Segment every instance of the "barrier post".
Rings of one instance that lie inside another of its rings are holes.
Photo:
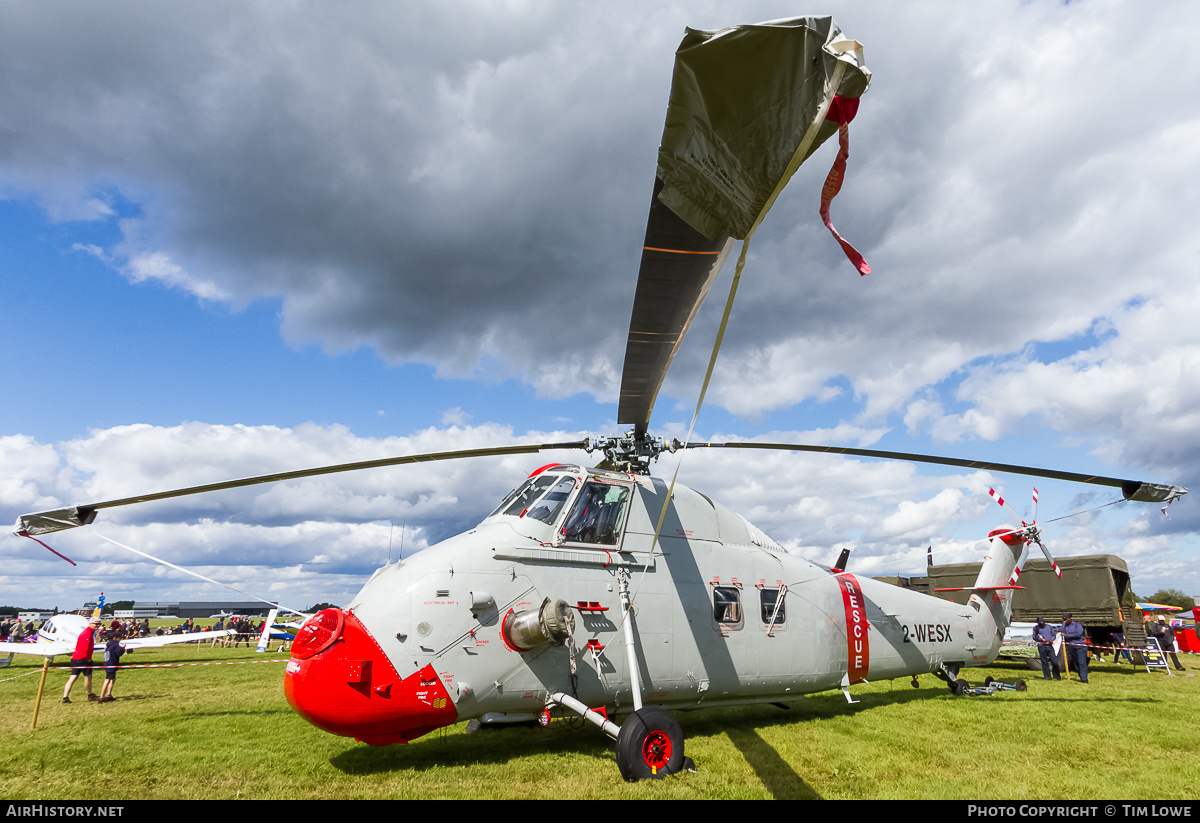
[[[32,731],[35,727],[38,716],[48,669],[49,658],[44,658],[34,710],[30,728]]]

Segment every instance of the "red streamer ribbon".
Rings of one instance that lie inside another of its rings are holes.
[[[55,550],[43,542],[24,531],[18,532],[16,533],[20,536],[26,537],[36,542],[57,556],[77,567],[77,564],[69,558]]]
[[[859,102],[858,98],[843,98],[835,95],[825,119],[839,124],[839,150],[822,189],[820,212],[821,218],[850,261],[862,275],[870,274],[871,269],[862,254],[841,236],[832,224],[829,214],[830,204],[841,188],[845,177],[846,161],[848,157],[848,124],[857,113]]]

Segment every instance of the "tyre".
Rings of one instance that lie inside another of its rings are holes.
[[[647,707],[634,712],[620,727],[616,744],[616,756],[618,767],[624,780],[632,782],[642,779],[661,779],[665,776],[680,771],[684,764],[684,739],[678,723],[670,713],[660,708]]]
[[[964,696],[970,687],[969,683],[962,679],[956,679],[951,688],[952,691],[955,696]]]
[[[1022,679],[1017,679],[1015,686],[1017,691],[1022,692],[1027,691],[1027,686],[1026,682]]]

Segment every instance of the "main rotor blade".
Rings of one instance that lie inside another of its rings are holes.
[[[689,327],[733,245],[733,239],[720,234],[711,240],[692,228],[658,199],[664,182],[656,177],[648,221],[625,356],[617,423],[634,425],[637,436],[645,434],[656,398],[667,371]]]
[[[844,37],[830,17],[801,17],[711,31],[687,30],[677,52],[628,340],[617,422],[633,425],[636,438],[644,437],[650,415],[667,370],[687,330],[731,248],[733,238],[748,238],[796,169],[826,139],[838,132],[838,124],[825,117],[834,96],[854,101],[869,87],[870,73],[861,62],[861,45]]]
[[[1125,499],[1140,502],[1169,502],[1187,493],[1189,489],[1179,486],[1149,483],[1147,482],[992,462],[908,453],[818,445],[745,442],[728,442],[724,443],[688,443],[686,448],[728,448],[803,451],[927,463],[1040,477],[1120,488]]]
[[[571,442],[506,446],[409,455],[304,469],[207,484],[49,511],[20,515],[13,531],[20,535],[39,535],[90,524],[94,519],[98,510],[108,508],[260,484],[359,470],[416,463],[476,457],[537,453],[548,450],[586,448],[587,440]]]

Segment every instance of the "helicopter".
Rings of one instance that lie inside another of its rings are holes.
[[[692,768],[675,710],[791,701],[807,694],[840,689],[850,703],[854,684],[933,673],[958,695],[969,689],[961,670],[993,661],[1010,620],[1014,578],[1034,541],[1045,550],[1033,525],[993,531],[983,568],[962,605],[856,576],[841,558],[833,568],[796,557],[738,513],[691,487],[651,475],[650,466],[662,453],[698,448],[776,449],[919,461],[1119,487],[1127,500],[1167,503],[1187,493],[1183,487],[954,458],[794,443],[686,442],[650,436],[650,416],[669,365],[738,238],[743,241],[725,320],[744,265],[748,240],[798,165],[835,134],[842,144],[871,78],[858,43],[845,37],[830,18],[795,18],[707,32],[688,29],[679,48],[630,322],[617,417],[628,432],[567,442],[502,446],[401,456],[264,475],[22,515],[15,531],[28,537],[91,524],[102,509],[231,488],[384,466],[574,449],[603,456],[596,464],[550,463],[536,468],[474,528],[377,570],[346,607],[322,609],[297,630],[284,678],[286,700],[303,718],[325,731],[375,745],[407,743],[455,722],[547,722],[553,713],[578,715],[614,739],[617,768],[626,780],[657,779]],[[871,269],[832,226],[827,209],[841,181],[840,154],[822,197],[822,219],[861,275]]]

